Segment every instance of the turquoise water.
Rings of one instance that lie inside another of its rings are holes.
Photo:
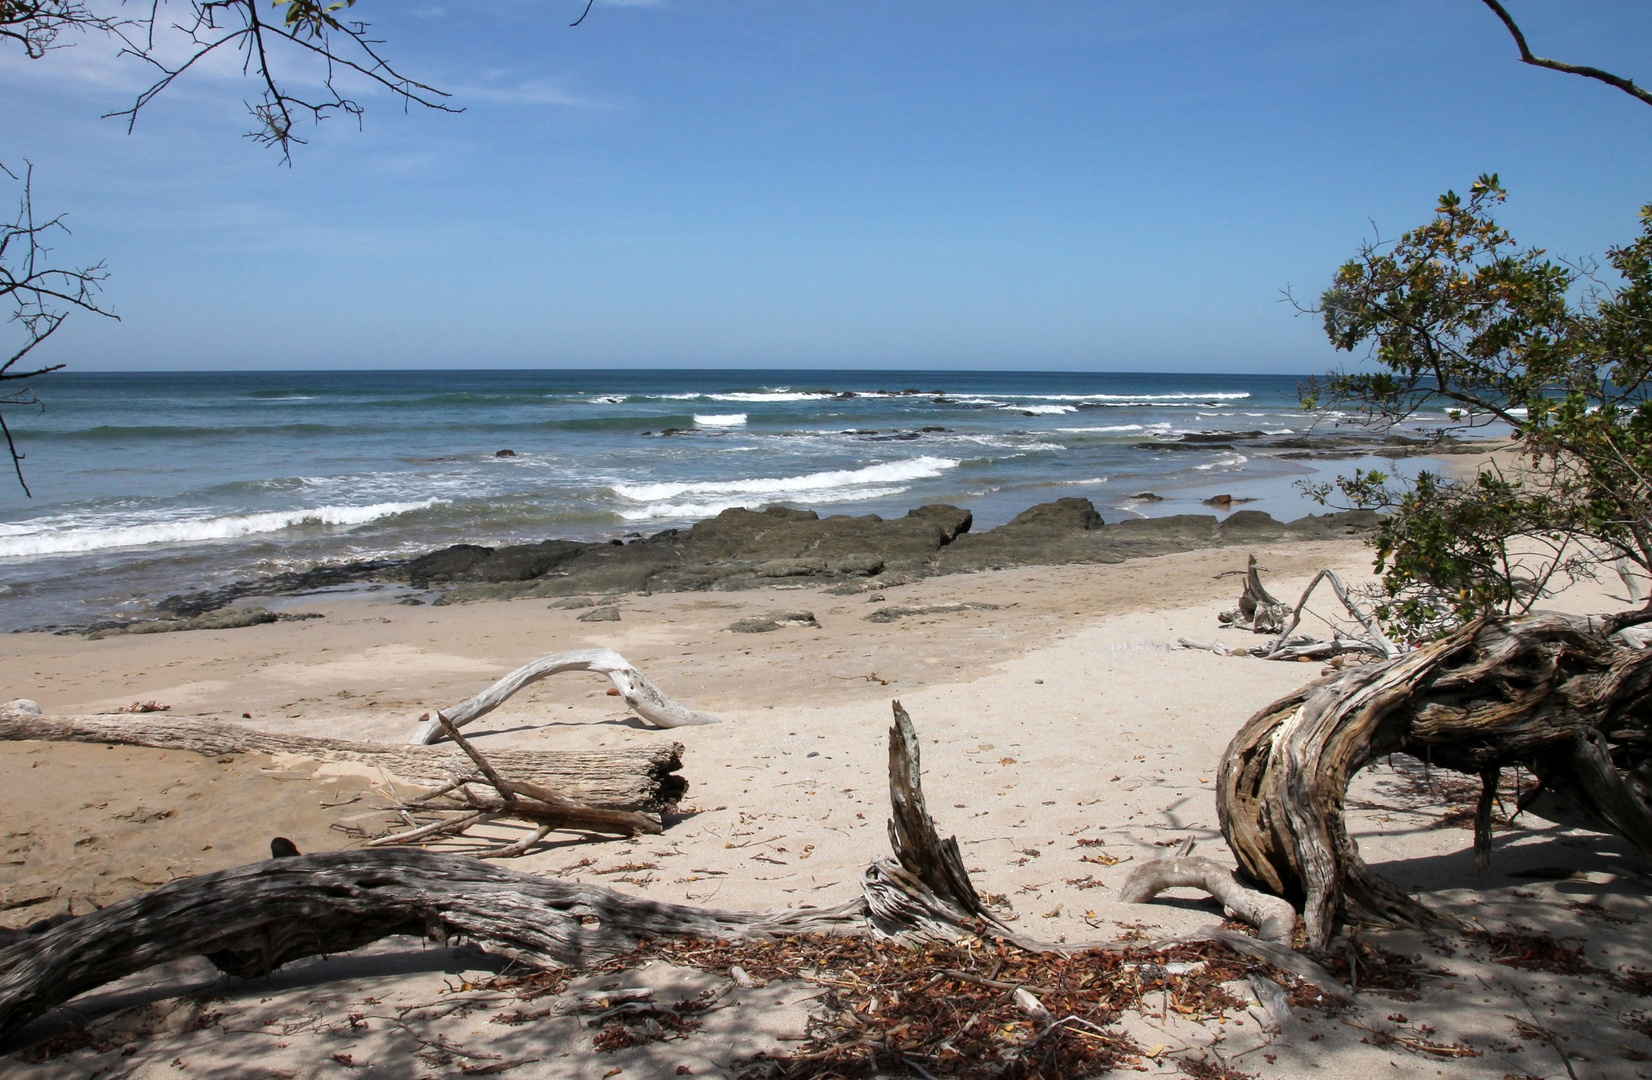
[[[609,538],[685,524],[733,506],[791,505],[831,513],[899,514],[927,502],[952,502],[975,510],[979,528],[1001,523],[1031,504],[1067,495],[1090,497],[1107,518],[1198,511],[1201,498],[1224,491],[1287,520],[1316,510],[1291,487],[1316,465],[1221,448],[1162,449],[1192,432],[1302,432],[1309,422],[1296,403],[1297,376],[1193,374],[749,371],[496,371],[60,374],[38,381],[46,410],[10,413],[35,498],[0,483],[0,630],[74,621],[116,610],[136,610],[169,593],[319,562],[408,553],[454,542]],[[1165,497],[1159,504],[1130,498],[1146,489]]]

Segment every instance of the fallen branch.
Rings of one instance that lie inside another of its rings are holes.
[[[1394,659],[1404,651],[1385,636],[1374,617],[1353,600],[1346,586],[1333,570],[1321,569],[1306,587],[1289,620],[1269,647],[1268,658],[1279,657],[1290,635],[1300,623],[1303,612],[1312,594],[1321,581],[1327,581],[1346,610],[1367,632],[1369,639],[1348,638],[1352,644],[1369,648],[1385,659]]]
[[[461,728],[495,709],[520,690],[549,676],[568,671],[592,671],[607,675],[627,705],[655,726],[665,728],[719,723],[718,719],[691,709],[670,699],[618,653],[607,649],[565,651],[548,656],[515,670],[470,699],[421,718],[423,725],[410,741],[414,746],[437,742],[443,730],[442,718]]]
[[[506,818],[526,822],[534,833],[521,841],[497,845],[476,854],[481,858],[510,858],[526,853],[555,829],[634,836],[644,833],[657,834],[664,830],[659,821],[640,813],[595,808],[537,785],[507,779],[444,717],[441,722],[447,735],[481,772],[481,777],[460,777],[439,789],[415,797],[399,806],[402,811],[459,812],[457,816],[368,840],[368,846],[405,844],[464,835],[476,826]],[[494,789],[494,796],[478,795],[469,789],[471,783],[485,783]]]
[[[451,748],[376,744],[271,733],[210,718],[182,717],[175,714],[50,716],[0,706],[0,741],[30,740],[129,745],[189,751],[209,756],[249,753],[295,756],[320,761],[359,761],[383,768],[387,773],[420,787],[439,788],[448,785],[458,758]],[[518,750],[493,750],[490,760],[518,783],[537,784],[598,809],[659,813],[673,810],[688,788],[680,774],[683,746],[674,743],[649,747],[621,748],[597,752]]]
[[[1153,861],[1138,867],[1120,888],[1118,899],[1124,903],[1146,903],[1166,889],[1178,887],[1192,887],[1207,892],[1221,902],[1227,915],[1241,919],[1256,928],[1261,940],[1289,946],[1297,921],[1295,909],[1285,899],[1243,887],[1229,870],[1207,859],[1190,857],[1172,857]]]

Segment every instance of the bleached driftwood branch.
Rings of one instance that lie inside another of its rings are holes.
[[[1346,610],[1367,631],[1368,639],[1354,638],[1337,634],[1336,639],[1348,641],[1351,645],[1368,647],[1385,659],[1394,659],[1404,651],[1386,637],[1376,619],[1355,602],[1346,586],[1333,570],[1321,569],[1305,589],[1288,622],[1269,646],[1269,657],[1280,655],[1286,648],[1290,635],[1300,623],[1303,612],[1313,592],[1321,581],[1327,581]]]
[[[415,746],[437,742],[442,733],[441,718],[445,717],[456,727],[461,727],[494,710],[520,690],[549,676],[568,671],[592,671],[607,675],[626,703],[641,717],[661,728],[719,723],[717,718],[693,710],[668,697],[616,651],[605,649],[569,651],[550,655],[511,672],[477,695],[428,717],[410,742]]]
[[[1178,887],[1196,888],[1208,893],[1222,903],[1227,916],[1238,918],[1255,927],[1261,940],[1289,946],[1297,921],[1295,910],[1287,900],[1242,886],[1231,871],[1208,859],[1192,857],[1170,857],[1156,860],[1143,865],[1134,871],[1119,890],[1118,899],[1125,903],[1146,903],[1166,889]]]
[[[375,744],[273,733],[205,717],[185,717],[167,713],[46,716],[0,706],[0,741],[35,740],[131,745],[191,751],[209,756],[245,753],[288,754],[320,761],[358,761],[380,767],[393,776],[425,788],[448,785],[458,757],[451,748]],[[683,746],[674,743],[661,746],[616,748],[602,751],[497,750],[490,757],[495,766],[519,781],[539,785],[598,809],[660,813],[675,807],[688,786],[680,774]]]
[[[462,835],[477,826],[504,818],[527,822],[534,832],[518,842],[497,845],[476,854],[480,858],[508,858],[527,853],[555,829],[631,836],[662,833],[662,823],[644,814],[596,808],[536,784],[507,779],[480,751],[470,744],[446,718],[441,719],[444,732],[472,762],[482,775],[462,776],[439,789],[404,802],[399,808],[412,828],[368,840],[368,846],[403,845]],[[414,824],[412,812],[453,814],[422,825]],[[471,784],[491,786],[492,796],[471,791]]]

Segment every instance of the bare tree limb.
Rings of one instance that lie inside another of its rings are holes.
[[[1537,56],[1530,49],[1523,33],[1511,15],[1499,0],[1481,0],[1507,28],[1517,45],[1521,61],[1529,65],[1596,80],[1618,89],[1646,104],[1652,105],[1652,93],[1636,85],[1633,81],[1595,67],[1574,64]]]

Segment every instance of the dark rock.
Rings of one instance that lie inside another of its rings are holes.
[[[940,426],[928,425],[930,426],[924,426],[919,429],[921,433],[944,433],[950,430]]]
[[[1025,528],[1030,527],[1089,531],[1102,528],[1104,522],[1089,498],[1067,497],[1032,507],[1018,515],[1008,523],[1007,528]]]
[[[1164,442],[1146,442],[1134,444],[1135,449],[1151,451],[1191,451],[1226,450],[1231,451],[1236,449],[1235,444],[1224,442],[1206,442],[1202,443],[1182,441],[1168,441]]]
[[[596,607],[582,615],[578,616],[578,621],[585,622],[601,622],[620,621],[620,612],[618,608],[613,606]]]
[[[90,641],[125,634],[146,634],[201,630],[217,630],[232,629],[278,622],[282,617],[259,606],[233,610],[221,611],[180,619],[163,619],[97,623],[90,627],[86,636]]]
[[[810,628],[821,628],[812,612],[799,610],[773,612],[767,615],[741,618],[727,628],[734,633],[759,633],[772,632],[784,627],[795,626]]]
[[[414,606],[423,606],[425,601],[417,597],[408,596],[397,601],[399,605]]]
[[[587,545],[563,540],[549,540],[535,545],[510,546],[498,549],[488,558],[477,566],[473,576],[488,582],[510,582],[531,580],[575,558],[584,551]]]
[[[407,566],[409,580],[415,583],[451,580],[465,575],[493,554],[494,549],[470,544],[459,544],[415,558]]]
[[[547,606],[551,609],[559,609],[563,610],[589,608],[595,606],[595,602],[589,598],[583,597],[572,597],[554,602]]]
[[[1145,491],[1128,496],[1130,499],[1143,502],[1163,502],[1164,498],[1150,491]]]
[[[514,450],[508,449],[503,449],[496,451],[494,456],[497,458],[509,458],[518,456]]]
[[[944,538],[943,543],[950,543],[960,535],[970,532],[973,522],[973,516],[971,511],[947,504],[928,504],[909,511],[906,517],[910,519],[920,519],[938,524]]]
[[[1264,432],[1257,430],[1242,432],[1212,432],[1188,433],[1181,435],[1179,441],[1185,444],[1203,444],[1207,446],[1214,444],[1223,444],[1236,439],[1257,439],[1263,437]]]
[[[998,610],[998,606],[990,603],[969,602],[963,603],[915,606],[891,606],[880,608],[865,617],[865,621],[877,623],[891,623],[903,618],[918,616],[961,613],[970,610]]]
[[[1222,508],[1230,507],[1234,501],[1233,497],[1228,494],[1221,494],[1202,500],[1203,505]]]

